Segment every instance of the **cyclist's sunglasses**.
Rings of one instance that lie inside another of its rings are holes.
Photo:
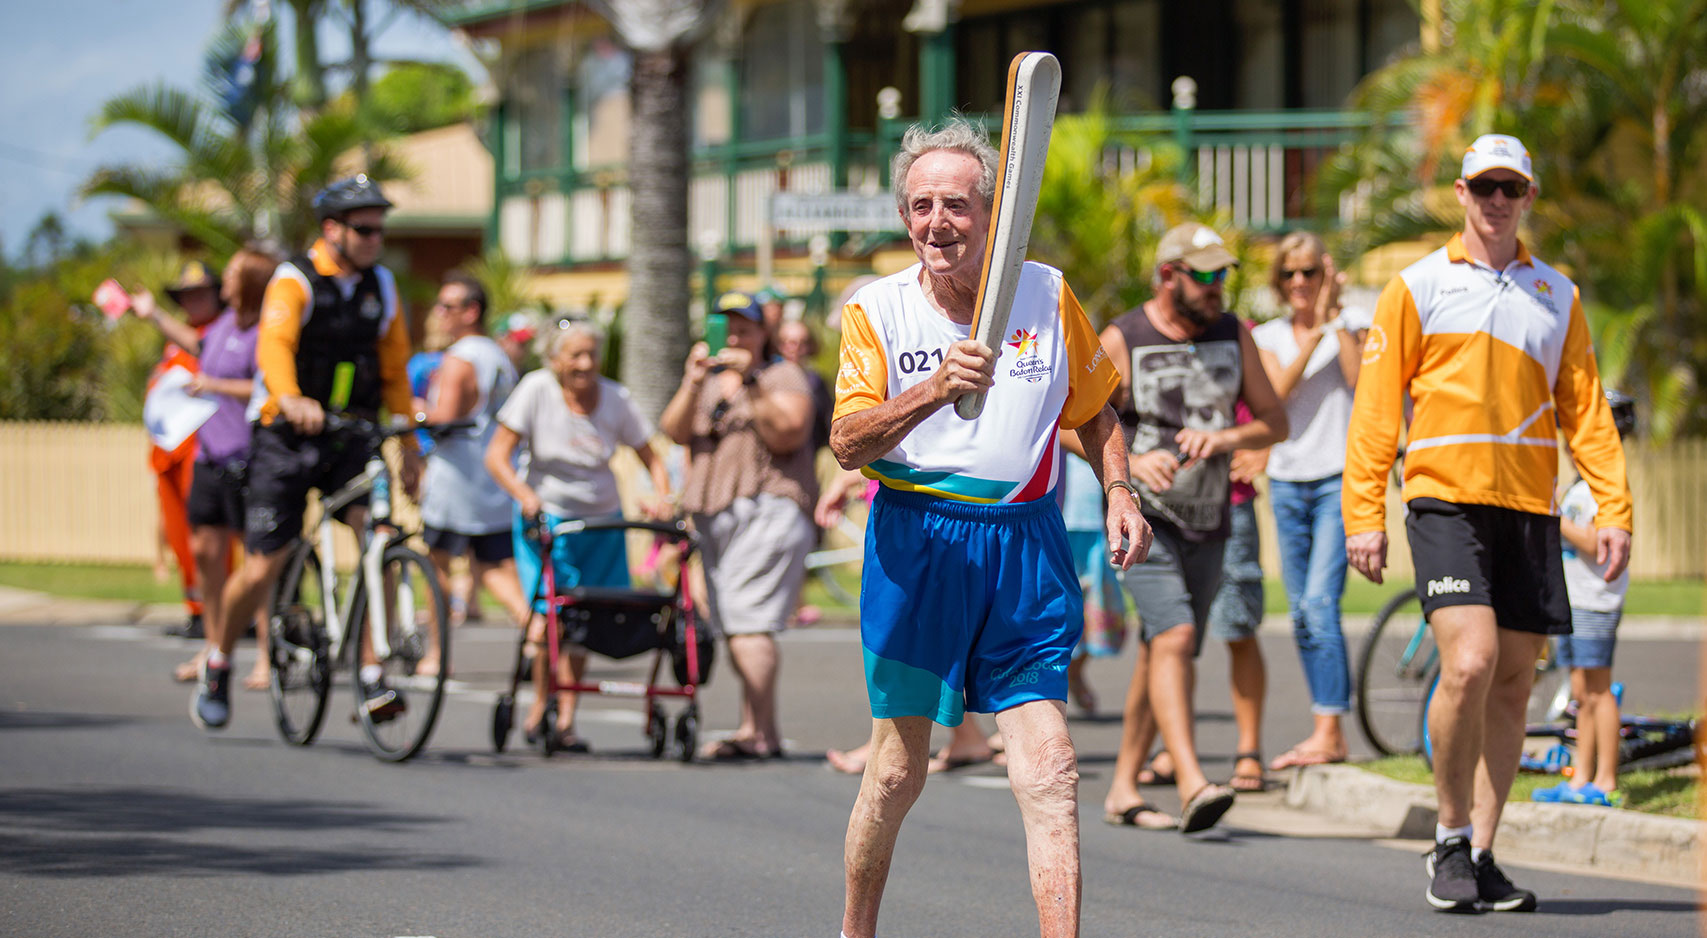
[[[1515,200],[1524,197],[1528,192],[1530,185],[1529,181],[1524,179],[1511,179],[1497,180],[1482,178],[1467,180],[1467,186],[1474,195],[1481,198],[1490,197],[1498,189],[1509,199]]]
[[[1182,265],[1173,265],[1174,269],[1201,285],[1207,286],[1218,285],[1226,279],[1229,268],[1224,267],[1213,271],[1198,271]]]
[[[346,223],[346,227],[359,236],[365,238],[370,238],[384,235],[386,229],[383,225],[377,226]]]

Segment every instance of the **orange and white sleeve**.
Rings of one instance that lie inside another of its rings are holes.
[[[1625,455],[1600,378],[1579,296],[1574,293],[1567,332],[1554,389],[1554,398],[1560,425],[1580,475],[1588,484],[1597,506],[1595,526],[1633,530],[1633,504],[1627,481]]]
[[[847,304],[842,311],[842,338],[840,348],[840,361],[835,390],[835,404],[832,421],[875,406],[887,400],[888,380],[887,356],[863,307],[857,304]]]
[[[310,297],[300,281],[293,277],[277,276],[269,283],[263,295],[261,320],[257,334],[256,364],[263,376],[270,404],[283,397],[301,395],[296,372],[296,358],[303,321],[303,314]]]
[[[1066,350],[1069,376],[1069,392],[1057,425],[1064,429],[1075,429],[1096,416],[1108,402],[1119,385],[1119,374],[1069,285],[1063,279],[1061,283],[1059,307]]]
[[[1421,322],[1413,295],[1402,278],[1395,276],[1382,293],[1365,344],[1348,433],[1342,489],[1342,511],[1346,535],[1385,530],[1385,502],[1389,473],[1398,453],[1398,439],[1404,416],[1404,398],[1421,356]]]

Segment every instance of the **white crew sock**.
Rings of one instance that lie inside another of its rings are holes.
[[[1487,852],[1487,848],[1476,847],[1472,847],[1471,852],[1471,857],[1473,862],[1479,862],[1484,854]]]
[[[383,676],[383,667],[379,665],[363,665],[360,670],[360,678],[363,683],[371,684],[378,682]]]
[[[207,654],[206,662],[208,667],[218,669],[228,667],[228,658],[223,652],[217,649],[213,649]]]
[[[1437,823],[1436,832],[1436,843],[1442,843],[1455,836],[1461,836],[1467,839],[1471,837],[1473,829],[1472,825],[1455,828],[1449,828]]]

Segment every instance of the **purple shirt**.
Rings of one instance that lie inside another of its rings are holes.
[[[211,378],[252,380],[257,372],[256,357],[258,323],[245,329],[238,325],[235,312],[227,308],[207,329],[201,339],[202,346],[199,362],[202,373]],[[219,408],[198,431],[199,461],[219,465],[246,458],[249,448],[251,430],[245,415],[246,402],[224,394],[213,395]]]

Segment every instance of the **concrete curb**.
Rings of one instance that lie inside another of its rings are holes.
[[[1688,887],[1699,886],[1702,857],[1700,843],[1707,826],[1696,820],[1665,817],[1603,807],[1512,802],[1505,810],[1494,847],[1502,858],[1548,864],[1567,863],[1588,873],[1624,876]],[[1433,787],[1395,781],[1351,765],[1320,765],[1296,769],[1287,781],[1285,802],[1289,807],[1364,826],[1396,838],[1432,840],[1439,807]]]

